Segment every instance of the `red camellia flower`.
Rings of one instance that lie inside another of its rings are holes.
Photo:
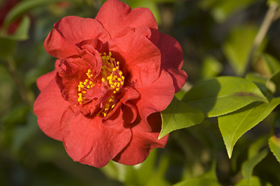
[[[175,92],[179,91],[187,79],[187,74],[181,70],[183,62],[182,50],[179,44],[174,38],[159,32],[155,18],[147,8],[138,8],[131,10],[129,6],[117,0],[108,0],[101,8],[95,19],[83,18],[72,16],[65,17],[56,23],[46,39],[44,45],[47,52],[57,58],[55,70],[38,78],[37,83],[38,87],[41,92],[34,105],[34,111],[38,118],[38,123],[42,131],[47,135],[57,140],[63,141],[66,151],[73,160],[97,167],[103,167],[111,160],[128,165],[133,165],[143,162],[153,148],[163,148],[167,143],[168,135],[158,140],[158,136],[161,128],[161,122],[160,111],[164,110],[172,100]]]

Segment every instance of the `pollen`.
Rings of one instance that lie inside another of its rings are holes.
[[[91,100],[87,96],[87,91],[95,86],[100,86],[98,87],[104,86],[106,91],[107,91],[106,95],[111,94],[108,99],[99,103],[98,107],[99,107],[98,111],[95,111],[97,116],[104,117],[109,116],[111,111],[115,108],[116,104],[118,101],[118,96],[121,91],[124,84],[125,78],[121,69],[120,62],[113,58],[111,52],[104,52],[100,54],[102,60],[102,64],[101,71],[99,75],[98,74],[94,76],[94,69],[88,69],[85,73],[84,79],[78,83],[77,87],[78,91],[77,95],[77,100],[80,105],[85,104],[90,104]],[[96,77],[97,78],[93,78],[93,76]]]

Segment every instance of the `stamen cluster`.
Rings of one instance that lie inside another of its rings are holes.
[[[102,113],[103,116],[106,117],[110,111],[114,108],[116,103],[115,94],[119,93],[121,89],[124,84],[125,76],[124,78],[123,73],[120,69],[120,65],[119,61],[116,61],[115,58],[112,58],[112,53],[110,52],[109,51],[108,55],[104,52],[104,54],[100,53],[102,61],[102,66],[100,74],[97,78],[93,78],[92,70],[88,69],[86,73],[87,78],[83,81],[80,81],[77,87],[78,89],[78,101],[80,105],[83,104],[89,103],[91,100],[88,99],[86,95],[88,90],[98,85],[98,86],[102,86],[106,88],[109,93],[108,99],[99,105],[100,109],[99,113],[97,114]]]

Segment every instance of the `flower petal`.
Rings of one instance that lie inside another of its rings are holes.
[[[188,76],[185,71],[181,70],[181,69],[183,65],[183,54],[182,49],[180,45],[175,39],[168,35],[161,33],[160,34],[160,40],[158,46],[161,52],[162,64],[162,68],[168,72],[171,76],[173,78],[173,82],[176,89],[175,92],[177,92],[182,88],[186,81],[188,77]]]
[[[166,144],[168,139],[168,135],[158,140],[159,132],[160,131],[146,132],[140,131],[132,127],[132,138],[130,142],[126,147],[126,148],[121,151],[113,160],[126,165],[134,165],[142,162],[146,159],[150,152],[153,148],[163,148]],[[138,118],[136,122],[137,123],[139,123],[136,125],[141,125],[141,122],[145,122],[145,121]]]
[[[54,79],[55,76],[57,72],[56,70],[53,71],[43,75],[38,78],[36,84],[37,82],[37,86],[40,91],[41,91],[49,84],[52,79]]]
[[[54,57],[61,59],[75,55],[77,55],[77,52],[75,48],[75,44],[79,43],[85,40],[92,39],[98,39],[102,41],[110,38],[108,33],[102,26],[99,22],[94,19],[88,18],[84,18],[73,16],[68,16],[63,18],[55,24],[53,30],[49,34],[46,39],[44,43],[45,49],[48,53]]]
[[[88,118],[83,115],[79,113],[71,118],[69,122],[67,135],[65,136],[63,140],[65,148],[70,157],[75,161],[79,161],[81,163],[90,165],[96,167],[103,167],[121,151],[129,142],[131,138],[131,133],[130,129],[125,129],[122,124],[120,125],[108,126],[103,124],[101,117]]]
[[[36,83],[39,90],[42,91],[50,82],[55,76],[56,75],[58,66],[60,62],[60,60],[56,60],[55,64],[55,68],[56,67],[54,71],[48,73],[43,75],[38,78]]]
[[[159,35],[157,23],[155,18],[150,10],[146,8],[136,8],[132,10],[129,6],[119,1],[115,0],[108,0],[103,4],[98,13],[95,19],[97,19],[110,34],[112,38],[116,38],[115,37],[119,30],[124,28],[127,27],[135,28],[145,25],[143,26],[148,26],[151,30],[152,34],[150,39],[155,45],[157,44],[159,39]]]
[[[133,84],[134,87],[144,87],[151,84],[159,77],[161,66],[161,57],[160,50],[143,35],[139,34],[133,30],[128,30],[128,32],[122,37],[117,38],[113,40],[109,43],[110,47],[110,50],[120,54],[125,61],[125,65],[121,59],[120,61],[121,65],[126,67],[129,75],[126,76],[126,80]],[[127,70],[122,70],[125,71]]]
[[[132,103],[134,103],[138,109],[141,118],[147,122],[142,122],[142,125],[136,126],[139,128],[144,131],[149,132],[147,131],[152,131],[152,127],[148,124],[148,116],[154,113],[162,111],[169,105],[173,98],[174,97],[175,89],[172,78],[171,77],[168,73],[163,70],[160,75],[159,79],[152,84],[146,87],[140,88],[135,89],[140,93],[141,97],[139,100],[132,100]]]
[[[72,57],[74,58],[69,58],[61,60],[61,63],[56,76],[56,80],[57,84],[60,89],[62,97],[67,101],[71,102],[73,104],[78,104],[78,86],[80,81],[85,81],[83,80],[87,78],[86,73],[88,70],[94,68],[89,63],[85,61],[81,58],[76,58]]]
[[[62,132],[60,128],[60,122],[63,114],[69,105],[69,103],[64,100],[61,95],[61,93],[55,81],[55,79],[53,79],[42,91],[36,100],[34,106],[34,113],[37,115],[38,119],[38,124],[41,129],[44,133],[52,138],[62,141]]]

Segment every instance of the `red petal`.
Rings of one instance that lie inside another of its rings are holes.
[[[137,91],[140,93],[141,97],[140,99],[136,101],[132,101],[136,106],[140,115],[141,118],[147,122],[142,122],[141,125],[136,126],[138,130],[147,131],[151,131],[152,129],[148,122],[148,116],[154,113],[162,111],[169,105],[172,100],[174,96],[175,90],[175,88],[173,84],[173,81],[169,74],[163,70],[159,79],[152,84],[146,87],[142,88],[137,88]]]
[[[60,122],[63,114],[66,109],[69,105],[69,103],[65,101],[62,97],[59,89],[55,81],[55,79],[53,79],[42,91],[36,100],[34,104],[34,113],[37,115],[38,119],[38,124],[42,131],[47,135],[54,139],[62,141],[62,132],[60,128]]]
[[[159,35],[157,23],[152,13],[149,9],[145,8],[136,8],[132,10],[129,6],[119,1],[115,0],[107,0],[100,9],[95,19],[97,19],[110,34],[112,38],[116,38],[115,37],[119,30],[120,30],[126,27],[136,28],[142,26],[148,26],[151,30],[152,34],[150,40],[155,44],[157,44],[159,39]]]
[[[168,72],[171,76],[173,78],[173,82],[176,89],[175,92],[178,92],[182,87],[185,83],[188,77],[185,71],[181,70],[181,69],[183,65],[183,54],[182,49],[180,45],[175,39],[168,35],[161,33],[160,34],[160,40],[158,46],[161,52],[162,58],[162,68]]]
[[[109,43],[111,51],[118,52],[125,60],[125,65],[129,73],[130,77],[126,76],[127,80],[133,83],[134,87],[143,87],[148,85],[154,82],[159,76],[161,65],[161,57],[160,50],[144,36],[136,33],[131,29],[127,34],[122,37],[114,39]],[[120,60],[121,65],[123,60]]]
[[[92,119],[88,118],[81,114],[76,115],[78,116],[73,116],[70,121],[68,127],[68,132],[64,139],[63,138],[65,148],[70,157],[75,161],[79,161],[81,163],[90,165],[96,167],[103,167],[121,151],[129,142],[131,138],[131,133],[130,129],[126,129],[121,125],[107,126],[103,124],[100,117],[96,117]]]
[[[163,148],[166,144],[168,139],[168,135],[167,135],[159,140],[158,139],[159,132],[158,131],[152,132],[146,132],[138,131],[137,129],[133,128],[132,129],[132,138],[130,142],[126,148],[117,155],[113,160],[126,165],[134,165],[142,162],[146,159],[150,152],[153,148]],[[139,125],[141,125],[141,122],[146,122],[143,120],[139,120],[139,117],[138,119]]]
[[[41,76],[37,79],[37,86],[40,91],[41,91],[49,84],[52,79],[54,79],[55,76],[57,72],[56,70],[53,71],[48,73]]]
[[[54,29],[50,32],[44,43],[45,49],[49,54],[57,58],[62,59],[78,54],[75,48],[75,44],[79,43],[85,40],[93,39],[106,40],[110,37],[108,33],[102,26],[99,22],[93,19],[89,18],[84,18],[73,16],[68,16],[63,18],[54,25]]]
[[[60,62],[60,60],[56,60],[55,67],[56,65],[56,69],[53,71],[48,73],[41,76],[37,79],[37,86],[40,91],[42,91],[50,82],[55,76],[56,75],[58,66]]]
[[[86,74],[88,70],[94,68],[89,63],[80,58],[68,58],[63,60],[62,60],[56,76],[56,81],[61,91],[61,93],[64,99],[72,103],[73,104],[78,104],[78,85],[80,81],[84,81],[87,77]]]
[[[108,50],[108,49],[106,50],[106,48],[100,40],[94,39],[92,40],[86,40],[81,42],[76,45],[76,49],[80,56],[86,61],[90,64],[92,65],[92,69],[91,69],[94,76],[91,78],[94,78],[99,75],[100,72],[102,67],[102,60],[100,54],[101,53]]]

